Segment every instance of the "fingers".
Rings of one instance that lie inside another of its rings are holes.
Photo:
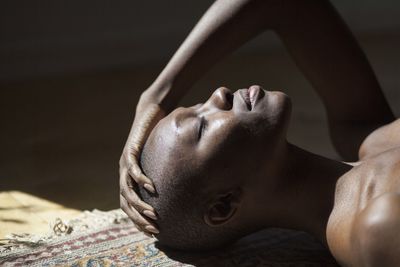
[[[143,232],[147,235],[160,233],[155,225],[150,222],[148,218],[155,220],[157,220],[157,216],[153,207],[142,200],[135,191],[134,189],[141,186],[151,193],[155,193],[156,192],[153,184],[151,180],[143,174],[139,166],[135,157],[127,156],[125,152],[120,159],[120,202],[121,208],[131,219],[139,230]]]
[[[153,183],[150,179],[143,174],[140,168],[137,164],[134,163],[131,168],[128,169],[129,174],[135,181],[139,186],[143,186],[146,190],[153,194],[156,193]]]
[[[131,190],[129,190],[129,192],[126,190],[121,190],[121,194],[128,202],[132,207],[138,211],[138,212],[143,213],[147,216],[147,214],[151,215],[149,217],[153,219],[157,219],[156,218],[155,212],[153,207],[141,200],[138,196],[135,191]]]
[[[156,191],[153,182],[143,173],[139,165],[138,159],[142,148],[149,134],[156,124],[166,114],[159,105],[145,100],[144,95],[142,95],[138,105],[134,121],[122,154],[119,162],[120,168],[120,203],[123,210],[132,220],[136,224],[138,229],[148,234],[159,232],[155,225],[149,222],[150,219],[156,220],[157,216],[152,206],[141,200],[138,194],[133,190],[139,187],[145,188],[150,193],[156,194]]]
[[[131,206],[139,212],[144,213],[142,212],[146,211],[145,215],[148,216],[153,219],[156,219],[154,208],[140,199],[136,192],[133,190],[133,186],[132,183],[134,182],[130,176],[129,175],[126,169],[125,169],[121,171],[120,176],[121,174],[120,181],[121,181],[120,186],[120,192],[122,196],[126,199]]]
[[[121,208],[132,220],[138,229],[139,230],[145,233],[150,234],[155,234],[159,233],[159,232],[155,226],[141,216],[139,212],[132,208],[128,203],[126,199],[122,196],[120,196],[120,202]]]

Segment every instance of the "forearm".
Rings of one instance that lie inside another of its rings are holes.
[[[385,98],[375,75],[364,53],[346,25],[328,0],[309,0],[307,1],[291,1],[292,5],[285,14],[282,22],[278,27],[277,32],[300,69],[323,100],[328,114],[328,118],[332,121],[343,121],[355,123],[363,121],[389,123],[394,117]]]
[[[175,107],[191,86],[214,65],[221,59],[231,53],[236,49],[268,28],[269,17],[273,17],[280,5],[274,5],[271,3],[282,1],[264,0],[217,0],[208,10],[194,28],[176,52],[162,72],[151,86],[148,93],[157,102],[168,112]]]
[[[356,160],[359,147],[366,136],[377,128],[393,120],[394,116],[385,98],[375,75],[364,53],[348,28],[328,0],[309,0],[305,1],[292,1],[276,31],[292,56],[295,62],[324,102],[328,118],[331,138],[334,146],[341,156],[347,160]]]
[[[150,87],[147,93],[153,101],[160,104],[167,112],[174,108],[192,85],[196,81],[219,60],[231,53],[243,44],[267,29],[275,31],[280,37],[301,70],[321,97],[326,107],[329,119],[333,120],[351,122],[358,121],[370,121],[387,123],[393,120],[393,115],[387,103],[372,69],[363,52],[349,30],[328,0],[217,0],[203,16],[179,48],[161,73]]]

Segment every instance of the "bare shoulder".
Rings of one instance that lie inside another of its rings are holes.
[[[370,200],[368,204],[356,217],[354,221],[351,233],[352,251],[354,261],[352,265],[357,266],[377,266],[381,267],[388,266],[398,266],[400,263],[400,193],[386,193]]]
[[[377,129],[367,136],[368,137],[364,140],[359,149],[359,159],[361,160],[375,156],[381,153],[400,146],[400,118],[394,121]]]
[[[338,261],[345,266],[400,266],[400,146],[392,147],[366,158],[358,163],[352,170],[342,177],[335,193],[335,204],[328,222],[327,233],[328,244],[332,253]],[[389,263],[384,265],[385,260]]]

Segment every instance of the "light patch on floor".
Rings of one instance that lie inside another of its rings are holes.
[[[0,193],[0,239],[5,238],[7,235],[12,233],[17,234],[27,233],[36,234],[43,234],[49,232],[50,228],[50,224],[54,222],[56,218],[60,218],[63,220],[68,220],[79,215],[81,211],[64,207],[64,206],[58,204],[41,198],[18,191],[5,191]]]

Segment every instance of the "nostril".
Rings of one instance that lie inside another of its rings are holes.
[[[233,105],[233,94],[230,89],[229,89],[225,87],[219,87],[214,93],[212,98],[214,99],[213,101],[217,108],[224,110],[228,110],[232,109]]]
[[[233,105],[233,100],[234,96],[231,92],[227,92],[226,97],[227,101],[230,106],[230,109],[232,109]]]
[[[226,87],[220,87],[218,90],[222,100],[223,104],[223,109],[228,110],[228,109],[232,109],[233,105],[233,94],[230,89],[229,89]]]

